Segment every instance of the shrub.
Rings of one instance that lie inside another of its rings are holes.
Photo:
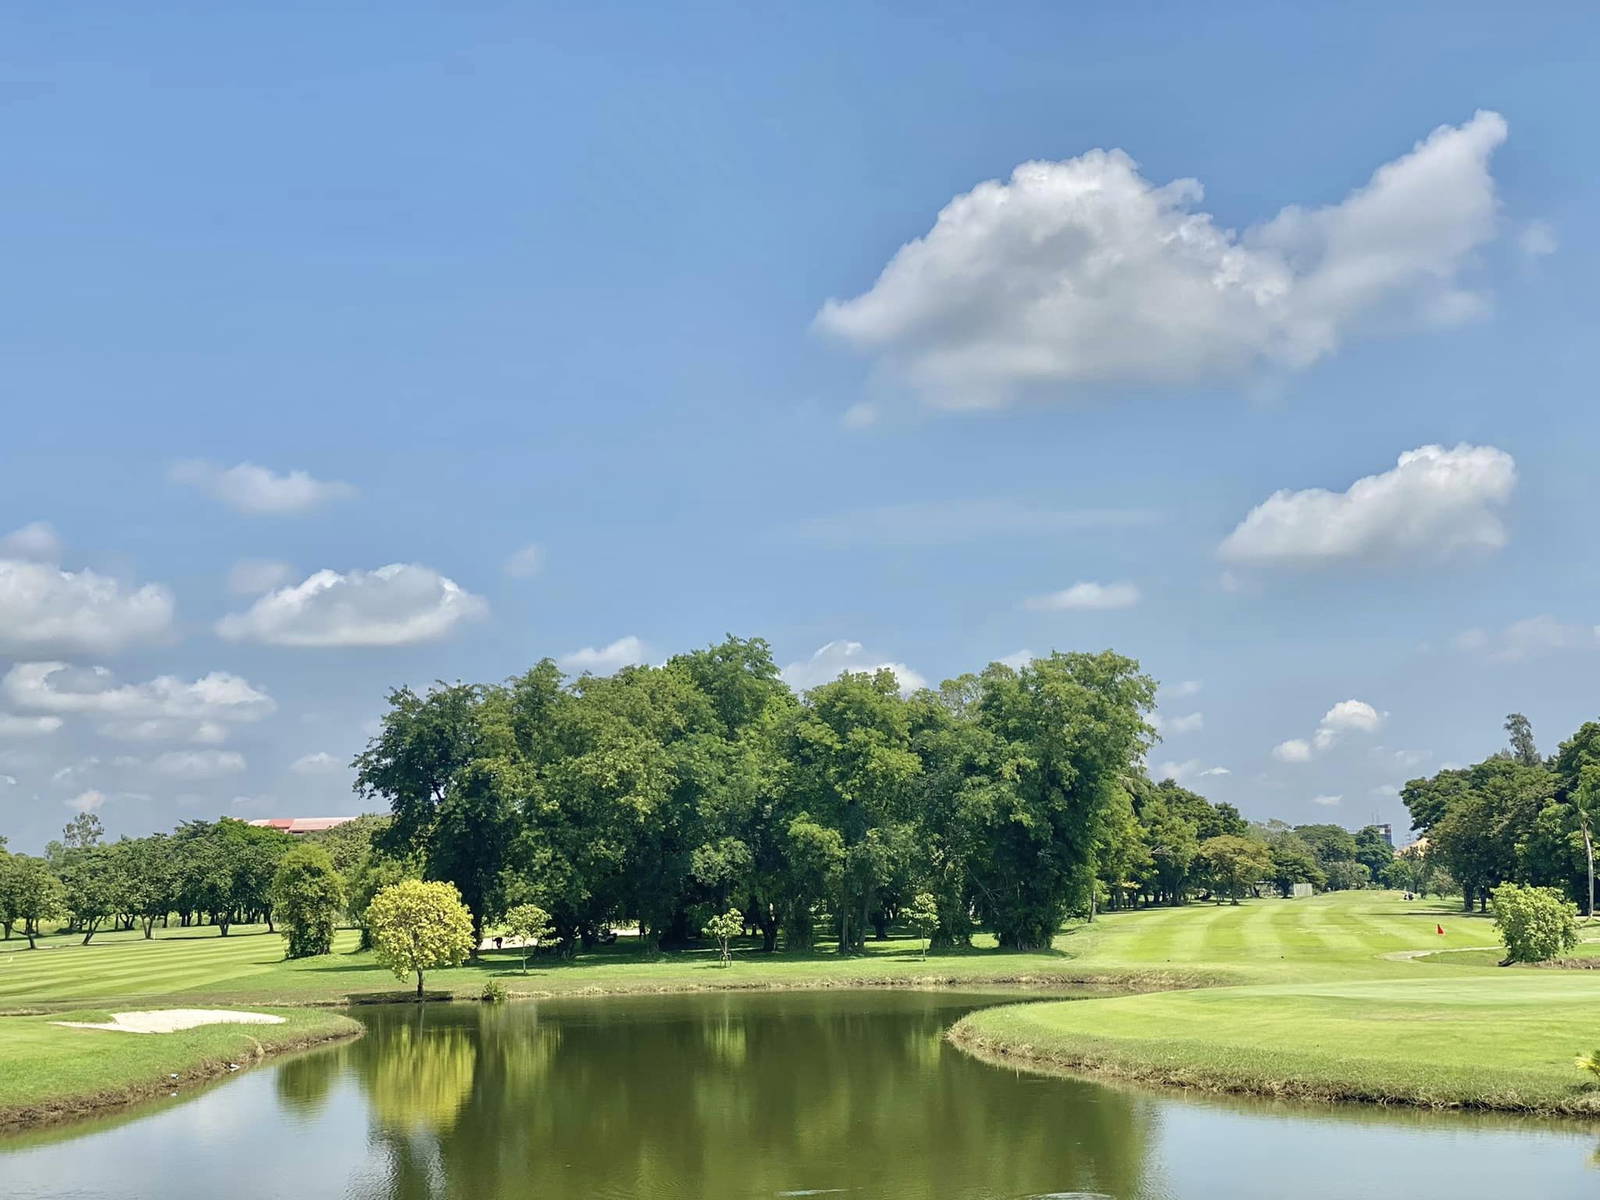
[[[1494,920],[1507,953],[1505,964],[1547,961],[1572,948],[1578,943],[1577,908],[1555,889],[1511,884],[1498,886],[1492,893]]]
[[[496,979],[490,979],[484,985],[480,998],[484,1003],[495,1004],[506,1002],[507,997],[507,991],[503,983]]]

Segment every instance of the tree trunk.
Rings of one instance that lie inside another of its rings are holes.
[[[418,970],[417,975],[416,998],[419,1003],[423,1000],[424,976],[423,971]]]
[[[1594,914],[1595,891],[1594,854],[1591,834],[1587,820],[1583,825],[1583,831],[1586,853],[1588,881],[1588,904],[1586,918],[1592,921]]]

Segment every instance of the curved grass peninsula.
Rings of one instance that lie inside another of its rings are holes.
[[[1224,985],[1102,999],[1005,1005],[971,1014],[950,1030],[951,1041],[981,1056],[1032,1069],[1086,1071],[1162,1085],[1282,1097],[1576,1114],[1600,1114],[1600,1093],[1573,1064],[1599,1040],[1600,977],[1589,971],[1498,968],[1481,949],[1495,940],[1489,920],[1385,893],[1345,892],[1296,901],[1261,900],[1235,906],[1174,908],[1112,915],[1065,938],[1083,963],[1134,974],[1156,966],[1236,981]]]
[[[309,1009],[268,1010],[243,1013],[170,1007],[142,1008],[66,1011],[40,1015],[6,1017],[0,1031],[5,1067],[0,1096],[0,1130],[29,1127],[80,1117],[178,1091],[243,1068],[272,1055],[360,1035],[360,1023],[332,1011]]]

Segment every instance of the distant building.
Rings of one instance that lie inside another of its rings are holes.
[[[276,829],[292,835],[300,835],[324,831],[356,819],[350,816],[332,817],[268,818],[250,820],[246,823],[252,826]]]
[[[1392,830],[1392,825],[1387,823],[1382,823],[1375,826],[1380,832],[1391,849],[1394,848],[1394,842]]]

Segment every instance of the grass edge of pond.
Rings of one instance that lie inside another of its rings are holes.
[[[1580,1084],[1570,1075],[1561,1080],[1508,1072],[1497,1087],[1465,1074],[1457,1080],[1446,1067],[1441,1081],[1422,1085],[1394,1063],[1372,1068],[1362,1062],[1277,1047],[1257,1047],[1251,1061],[1228,1061],[1223,1049],[1164,1040],[1099,1036],[1049,1028],[1029,1019],[1027,1010],[1058,1009],[1049,999],[983,1008],[960,1019],[946,1033],[946,1040],[958,1049],[990,1064],[1045,1075],[1094,1077],[1182,1091],[1317,1103],[1338,1103],[1590,1118],[1600,1117],[1600,1088]]]
[[[84,1088],[69,1087],[36,1095],[21,1103],[0,1096],[0,1134],[22,1132],[101,1115],[167,1094],[195,1087],[234,1073],[231,1063],[241,1070],[277,1056],[358,1038],[365,1028],[350,1017],[326,1011],[284,1011],[285,1025],[210,1025],[188,1031],[198,1037],[182,1037],[177,1034],[133,1034],[110,1031],[70,1031],[110,1038],[137,1039],[137,1048],[168,1052],[155,1060],[141,1053],[130,1063],[127,1055],[101,1055],[127,1064],[127,1075],[113,1083]],[[103,1013],[53,1013],[33,1019],[45,1023],[69,1016],[96,1017]],[[30,1018],[0,1017],[0,1047],[4,1047],[7,1023]],[[108,1049],[124,1046],[134,1051],[134,1042],[107,1042]]]

